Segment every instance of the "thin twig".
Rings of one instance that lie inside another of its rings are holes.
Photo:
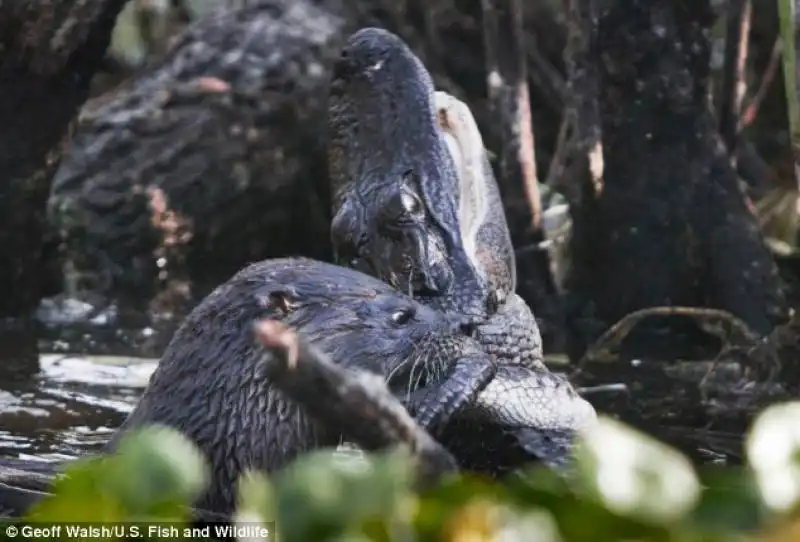
[[[624,383],[610,383],[594,386],[577,388],[577,393],[583,396],[599,393],[629,393],[630,391],[628,385]]]
[[[748,47],[751,13],[751,0],[737,0],[728,14],[724,70],[719,114],[721,135],[733,161],[736,157],[735,150],[737,139],[741,105],[746,86],[745,72]]]
[[[554,189],[558,188],[560,184],[559,180],[562,176],[564,171],[567,158],[571,152],[573,140],[569,135],[570,131],[570,120],[565,114],[562,119],[558,134],[554,153],[552,157],[545,181],[545,185]]]
[[[520,0],[483,0],[483,27],[488,77],[488,92],[492,111],[497,115],[502,126],[501,156],[500,165],[506,185],[516,186],[521,185],[530,215],[530,231],[538,231],[541,218],[541,205],[535,159],[535,142],[531,118],[526,56],[522,25],[522,12]]]
[[[749,125],[755,120],[759,108],[765,97],[770,86],[773,82],[777,73],[782,52],[782,42],[780,38],[776,38],[768,64],[762,77],[757,91],[755,95],[743,109],[739,119],[738,131]]]

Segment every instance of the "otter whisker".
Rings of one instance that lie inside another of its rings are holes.
[[[411,395],[422,387],[423,382],[427,384],[438,381],[437,375],[439,367],[439,357],[437,352],[435,360],[430,358],[431,351],[429,347],[436,339],[431,336],[426,336],[423,341],[420,341],[420,348],[416,351],[412,357],[412,371],[407,386],[406,400],[410,399]],[[418,368],[420,372],[416,378],[414,376]],[[444,368],[442,367],[442,374],[444,374]],[[434,377],[433,381],[431,377]]]
[[[419,385],[424,375],[425,365],[425,360],[420,354],[416,354],[413,359],[414,359],[411,370],[407,386],[407,396],[409,396],[414,390],[419,389]]]
[[[410,340],[412,345],[412,349],[408,359],[404,360],[389,371],[385,378],[387,382],[391,382],[396,375],[410,366],[413,366],[413,360],[419,355],[418,353],[424,349],[427,344],[424,337],[421,339],[416,339],[412,337]]]

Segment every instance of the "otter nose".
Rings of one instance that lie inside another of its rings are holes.
[[[457,315],[451,317],[453,331],[471,337],[475,337],[477,330],[477,323],[470,318],[462,315]]]

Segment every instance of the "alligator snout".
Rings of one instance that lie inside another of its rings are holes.
[[[426,92],[413,94],[404,98],[400,103],[404,105],[412,103],[408,99],[423,97],[433,100],[433,87],[428,72],[403,40],[389,31],[377,28],[364,28],[351,35],[332,69],[331,92],[338,95],[342,93],[347,85],[359,81],[365,85],[361,90],[366,91],[368,87],[374,87],[370,93],[372,99],[384,100],[396,94],[402,96],[406,86],[416,91],[415,84],[422,84]]]

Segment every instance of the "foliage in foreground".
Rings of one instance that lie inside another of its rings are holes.
[[[697,473],[687,459],[677,451],[608,417],[583,435],[577,451],[576,469],[566,478],[540,468],[498,483],[466,476],[446,480],[436,489],[420,495],[411,492],[413,474],[407,456],[399,451],[370,456],[366,461],[346,461],[330,452],[319,452],[302,457],[281,473],[270,477],[250,472],[239,483],[240,502],[237,521],[276,521],[281,542],[368,541],[406,540],[580,542],[625,540],[682,541],[800,540],[800,522],[794,521],[800,500],[800,401],[771,407],[759,416],[747,439],[747,468],[711,468]],[[202,492],[208,477],[208,466],[194,446],[176,432],[154,426],[129,437],[113,457],[80,461],[54,487],[54,495],[30,511],[37,521],[124,521],[151,520],[185,521],[185,506]]]

